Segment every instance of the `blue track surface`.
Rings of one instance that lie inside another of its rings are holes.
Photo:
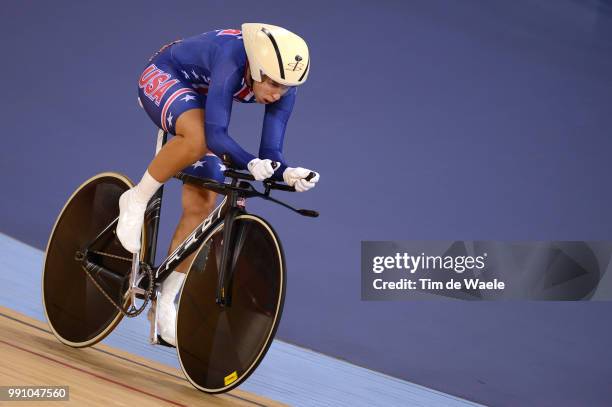
[[[433,390],[385,375],[280,341],[275,340],[264,360],[256,371],[240,388],[247,391],[296,406],[475,406],[476,404]],[[41,281],[43,252],[0,233],[0,305],[8,307],[33,318],[45,320],[41,297]],[[140,317],[123,320],[116,330],[102,342],[108,345],[169,365],[180,368],[175,352],[171,349],[149,345],[147,341],[148,323],[143,313]]]

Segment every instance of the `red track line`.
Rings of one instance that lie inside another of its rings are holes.
[[[182,404],[166,399],[145,391],[119,382],[103,376],[69,364],[44,355],[21,347],[10,343],[0,339],[0,342],[13,347],[21,350],[38,356],[52,361],[62,365],[76,370],[90,375],[95,377],[115,384],[120,386],[149,396],[166,402],[174,405],[183,407],[187,407],[187,405]]]

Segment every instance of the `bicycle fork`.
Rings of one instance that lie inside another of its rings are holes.
[[[225,215],[222,243],[222,252],[216,296],[216,303],[222,307],[231,306],[231,295],[234,269],[236,262],[236,255],[239,254],[239,248],[236,247],[237,235],[241,234],[237,228],[235,220],[238,215],[244,212],[246,201],[245,197],[237,195],[234,191],[228,195],[228,209]]]
[[[225,217],[222,244],[222,254],[216,296],[216,303],[221,306],[231,306],[231,286],[233,270],[233,263],[231,260],[233,253],[233,246],[232,241],[234,233],[233,232],[235,220],[238,210],[233,207],[230,207]]]

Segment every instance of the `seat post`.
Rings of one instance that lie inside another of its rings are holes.
[[[145,216],[145,225],[148,226],[144,229],[150,234],[146,240],[146,257],[144,261],[154,267],[156,252],[162,201],[163,193],[163,184],[153,196],[149,202]],[[158,129],[155,153],[157,155],[167,140],[168,133],[160,129]]]
[[[155,155],[157,155],[167,140],[167,132],[165,132],[161,129],[158,129],[156,146]]]

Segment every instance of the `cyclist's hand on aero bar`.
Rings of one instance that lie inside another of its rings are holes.
[[[320,178],[319,174],[315,172],[305,168],[299,167],[294,168],[290,167],[287,167],[283,174],[283,178],[286,184],[294,187],[297,192],[304,192],[314,187]],[[312,177],[308,177],[312,173],[315,175]]]
[[[271,177],[276,169],[280,167],[278,163],[273,167],[273,161],[266,159],[262,160],[258,158],[255,158],[248,163],[247,167],[249,171],[258,182]]]

